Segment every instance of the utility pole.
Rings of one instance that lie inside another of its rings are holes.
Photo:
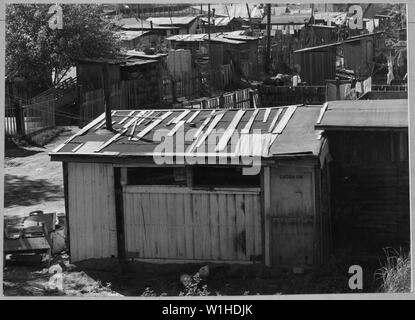
[[[252,22],[251,15],[248,3],[246,3],[246,6],[249,19],[250,27],[252,30]]]
[[[210,12],[210,4],[208,4],[208,69],[209,67],[208,74],[208,79],[209,97],[211,94],[211,89],[210,91],[211,81],[211,71],[212,67],[211,60],[211,43],[210,24],[211,22],[210,17],[211,19]]]
[[[270,62],[271,42],[271,5],[269,2],[267,5],[267,45],[266,49],[265,66],[265,70],[264,70],[266,74],[269,74],[270,70]]]

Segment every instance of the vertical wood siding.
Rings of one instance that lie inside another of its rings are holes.
[[[71,261],[74,262],[92,258],[105,258],[117,255],[116,225],[115,216],[114,171],[112,165],[105,164],[83,163],[68,163],[69,215]]]
[[[158,259],[231,261],[250,261],[253,256],[258,256],[262,254],[261,220],[260,197],[259,191],[234,192],[230,191],[204,191],[178,187],[126,186],[124,190],[124,210],[126,249],[127,257]]]

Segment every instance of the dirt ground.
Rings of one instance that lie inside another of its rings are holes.
[[[7,260],[4,275],[4,283],[5,295],[35,296],[44,295],[97,296],[140,296],[146,291],[146,295],[161,295],[176,296],[185,289],[179,279],[182,274],[194,275],[204,264],[187,264],[181,265],[153,264],[129,261],[120,266],[118,261],[112,259],[87,261],[73,265],[69,263],[69,257],[64,254],[54,258],[51,271],[46,264],[21,265]],[[301,294],[310,293],[330,293],[351,292],[348,287],[348,269],[350,265],[361,264],[364,270],[364,285],[363,292],[378,292],[381,282],[374,279],[374,272],[380,265],[372,262],[365,265],[343,258],[337,258],[321,268],[296,275],[290,270],[284,271],[267,268],[260,265],[220,265],[210,264],[210,275],[203,283],[211,295]],[[51,162],[48,153],[79,129],[75,127],[67,127],[56,139],[43,147],[7,148],[5,155],[5,217],[21,216],[35,210],[60,213],[64,212],[62,164],[58,162]],[[63,280],[60,289],[54,288],[53,284],[56,279]],[[58,273],[53,273],[56,268],[60,269]]]
[[[51,162],[48,153],[80,129],[76,127],[66,127],[64,131],[55,139],[51,143],[47,144],[43,147],[14,147],[10,148],[6,147],[5,152],[4,177],[5,182],[4,213],[6,217],[27,215],[30,211],[39,210],[46,212],[56,211],[57,212],[64,212],[63,187],[63,181],[62,166],[61,162]]]

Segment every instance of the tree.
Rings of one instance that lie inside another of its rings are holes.
[[[38,83],[38,88],[49,88],[59,83],[71,67],[75,65],[79,58],[115,57],[119,51],[118,41],[108,23],[101,18],[101,9],[99,5],[83,4],[61,4],[63,15],[63,29],[51,29],[48,22],[52,14],[48,14],[49,4],[13,4],[6,7],[6,74],[10,77],[22,77],[33,83]]]

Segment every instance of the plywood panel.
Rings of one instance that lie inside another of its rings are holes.
[[[143,258],[154,259],[204,260],[225,261],[249,261],[252,255],[260,255],[262,251],[261,235],[255,234],[261,231],[261,223],[260,198],[259,191],[235,192],[223,190],[212,191],[194,190],[178,187],[124,186],[124,198],[126,202],[124,206],[125,222],[130,224],[125,226],[126,233],[127,255]],[[144,214],[145,218],[132,225],[136,215],[142,215],[142,207],[149,211]],[[136,234],[148,234],[148,230],[152,230],[151,237],[142,238]],[[146,242],[149,238],[151,243]]]
[[[117,255],[114,185],[113,166],[105,164],[68,163],[68,192],[71,238],[70,237],[71,253],[71,260],[74,262],[86,259],[95,258],[105,258]]]

